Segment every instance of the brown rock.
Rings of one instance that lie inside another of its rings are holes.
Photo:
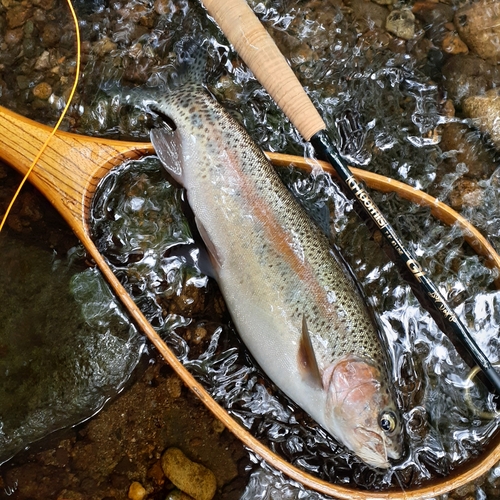
[[[468,171],[464,173],[464,177],[479,180],[489,178],[496,168],[496,164],[492,151],[487,149],[478,131],[458,122],[453,122],[447,124],[443,127],[440,146],[447,158],[438,169],[437,174],[437,179],[438,183],[447,172],[456,171],[458,164],[464,164]]]
[[[422,23],[428,37],[436,46],[441,45],[444,38],[450,30],[449,24],[453,19],[455,12],[452,6],[441,3],[429,2],[418,2],[414,4],[413,11],[415,15]],[[455,29],[453,24],[451,24],[451,30]]]
[[[463,103],[463,112],[469,117],[475,119],[477,125],[480,130],[488,134],[497,148],[500,149],[500,91],[497,89],[491,89],[484,95],[473,96],[465,99]]]
[[[170,396],[174,399],[176,399],[180,397],[182,393],[182,389],[183,385],[182,381],[179,377],[175,375],[170,375],[172,376],[169,376],[166,383],[167,387],[167,390]]]
[[[155,0],[154,4],[154,8],[155,12],[159,15],[163,15],[167,14],[172,10],[174,10],[174,6],[172,4],[169,0]]]
[[[415,29],[415,17],[410,9],[395,9],[388,15],[386,22],[386,28],[389,32],[402,39],[409,40],[414,37]]]
[[[145,498],[146,494],[146,489],[139,482],[135,481],[131,483],[128,493],[128,498],[131,500],[142,500]]]
[[[38,98],[44,100],[48,99],[52,94],[52,88],[49,84],[45,82],[41,82],[34,87],[33,91],[33,95]]]
[[[443,67],[444,84],[449,95],[457,108],[460,108],[464,99],[470,96],[478,95],[483,93],[494,86],[500,86],[500,68],[474,55],[459,54],[452,56],[449,60]]]
[[[33,0],[33,4],[38,7],[42,8],[42,9],[47,11],[53,9],[56,3],[56,0]]]
[[[57,24],[53,23],[47,23],[44,28],[41,37],[42,45],[47,48],[55,47],[59,42],[61,38],[62,32],[60,28]]]
[[[457,11],[455,15],[454,22],[460,36],[472,51],[476,53],[484,59],[490,59],[496,62],[500,62],[500,3],[496,0],[483,0],[476,3],[473,3]]]
[[[15,29],[7,30],[4,37],[5,43],[9,46],[15,46],[21,43],[24,34],[22,28],[19,28]]]
[[[353,11],[353,15],[358,23],[362,24],[361,30],[370,30],[374,28],[384,28],[387,17],[389,13],[388,9],[385,6],[363,0],[351,0],[351,7]],[[389,0],[389,4],[393,2]]]
[[[193,462],[186,457],[182,451],[177,448],[170,448],[162,455],[162,467],[165,474],[176,487],[196,500],[210,500],[214,497],[217,486],[217,482],[214,473],[200,464]]]
[[[449,196],[450,204],[454,209],[459,210],[465,207],[478,207],[482,202],[483,197],[482,194],[482,190],[478,185],[476,181],[468,179],[460,179],[455,184]]]
[[[31,9],[29,9],[22,5],[18,5],[8,10],[6,15],[8,27],[12,29],[22,26],[29,17],[31,17],[32,13]]]
[[[192,497],[177,489],[175,489],[168,494],[165,500],[192,500]]]
[[[443,51],[452,54],[468,54],[468,48],[466,44],[462,41],[458,34],[453,32],[450,32],[445,35],[442,44]]]

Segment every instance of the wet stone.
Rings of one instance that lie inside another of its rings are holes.
[[[17,84],[20,90],[24,90],[28,88],[30,86],[30,82],[31,83],[29,78],[23,75],[20,75],[16,77]]]
[[[477,181],[468,179],[461,179],[456,182],[449,196],[451,206],[456,210],[460,210],[466,207],[477,207],[483,202],[482,190],[477,183]]]
[[[462,164],[466,166],[467,171],[464,175],[469,178],[479,180],[489,178],[496,169],[496,164],[492,150],[487,148],[478,131],[462,123],[447,123],[443,128],[441,136],[441,147],[447,158],[445,162],[438,168],[436,181],[440,182],[443,175],[447,172],[453,172],[457,170],[457,165]]]
[[[415,17],[410,9],[403,9],[399,10],[393,10],[386,19],[386,27],[387,31],[402,39],[409,40],[414,37],[415,29]]]
[[[21,26],[31,17],[32,13],[31,9],[29,9],[22,5],[18,5],[8,10],[7,15],[7,23],[9,28],[13,29]]]
[[[169,0],[155,0],[154,4],[154,8],[155,12],[159,15],[163,15],[167,14],[174,8]]]
[[[457,11],[454,18],[454,23],[458,32],[469,48],[483,58],[498,62],[500,61],[500,3],[496,0],[484,0],[469,5]]]
[[[196,500],[210,500],[214,497],[217,486],[215,475],[208,469],[200,464],[193,462],[186,457],[182,451],[176,448],[170,448],[162,455],[162,467],[165,474],[175,486],[192,497]]]
[[[5,42],[8,46],[12,46],[17,45],[22,41],[23,37],[23,32],[22,28],[17,28],[19,29],[14,29],[8,30],[5,34],[4,38]]]
[[[146,496],[147,493],[145,488],[144,488],[140,482],[134,481],[130,486],[128,493],[128,498],[131,500],[143,500]]]
[[[33,0],[33,5],[34,5],[48,11],[49,10],[53,9],[56,3],[56,0]]]
[[[49,69],[51,66],[50,59],[50,55],[49,51],[44,51],[37,59],[35,63],[35,70],[39,71]]]
[[[52,88],[49,84],[45,82],[40,83],[34,87],[33,91],[33,95],[38,98],[44,100],[48,99],[52,94]]]
[[[468,97],[482,94],[487,90],[500,84],[500,69],[496,66],[474,55],[468,54],[459,54],[450,58],[443,67],[442,71],[448,93],[457,108],[461,108],[463,100]]]
[[[41,37],[42,44],[45,48],[49,48],[53,47],[57,45],[61,37],[62,33],[60,28],[58,25],[50,23],[51,24],[46,24],[43,30]]]
[[[172,491],[166,496],[165,500],[192,500],[192,497],[181,491],[177,489],[176,489]]]
[[[437,46],[441,45],[443,39],[450,30],[447,26],[453,19],[455,11],[452,6],[441,3],[429,2],[418,2],[414,7],[413,11],[416,17],[421,21],[426,32],[427,37]]]
[[[183,384],[180,378],[175,375],[171,375],[173,376],[168,377],[166,384],[167,384],[167,390],[169,394],[172,398],[176,399],[180,397],[182,393],[182,388]]]
[[[373,0],[376,4],[383,5],[391,5],[395,3],[395,1],[393,0]]]
[[[491,89],[484,95],[480,95],[466,98],[463,103],[463,109],[467,116],[474,119],[480,130],[488,134],[494,144],[500,150],[500,131],[498,125],[500,118],[500,95],[498,89]]]
[[[36,55],[37,51],[37,44],[33,38],[25,38],[23,41],[23,52],[25,57],[33,57]]]
[[[364,22],[367,30],[374,28],[372,27],[380,28],[384,27],[388,14],[388,10],[382,2],[372,3],[374,2],[367,2],[363,0],[352,0],[351,5],[354,15],[358,22]]]
[[[461,39],[458,34],[452,32],[448,32],[445,36],[442,43],[442,47],[444,52],[451,54],[467,54],[469,50],[467,46]]]

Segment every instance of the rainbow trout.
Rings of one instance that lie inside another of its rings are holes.
[[[158,156],[169,173],[184,186],[197,226],[209,252],[219,285],[240,336],[258,363],[275,384],[333,436],[369,465],[381,468],[390,467],[389,459],[399,459],[402,452],[400,416],[391,396],[385,365],[385,360],[374,325],[358,290],[342,261],[331,248],[327,238],[310,219],[281,181],[268,160],[240,124],[235,121],[202,86],[186,78],[180,87],[160,96],[151,94],[141,102],[165,119],[171,128],[151,130],[151,139]]]

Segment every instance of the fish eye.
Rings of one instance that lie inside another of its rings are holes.
[[[382,429],[385,433],[389,435],[393,433],[396,429],[398,424],[398,420],[396,415],[393,411],[385,411],[380,415],[379,420],[379,424]]]

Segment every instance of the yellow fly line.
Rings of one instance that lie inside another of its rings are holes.
[[[17,189],[4,215],[0,224],[0,231],[2,230],[9,214],[21,190],[38,161],[42,155],[53,136],[58,129],[68,110],[76,90],[79,78],[80,68],[81,49],[80,46],[80,35],[77,16],[72,4],[71,0],[67,0],[68,5],[75,25],[76,41],[76,70],[74,83],[66,104],[59,119],[39,151],[29,168]]]

